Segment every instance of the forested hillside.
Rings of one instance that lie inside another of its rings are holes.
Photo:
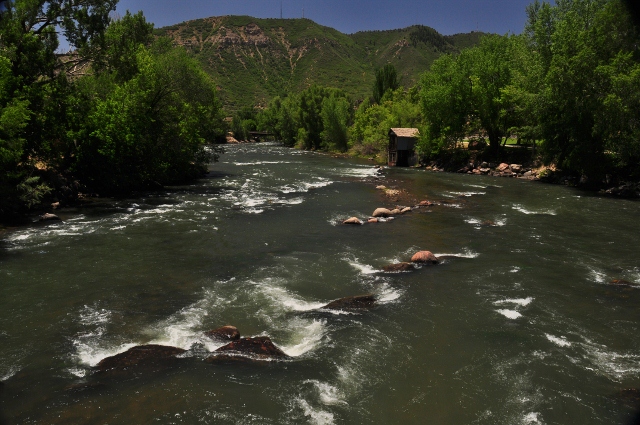
[[[354,99],[363,99],[370,96],[375,70],[390,62],[397,68],[401,85],[413,86],[432,62],[444,53],[453,53],[478,43],[481,33],[462,34],[444,37],[429,27],[417,26],[397,30],[360,32],[352,35],[345,35],[334,29],[322,26],[307,19],[259,19],[246,16],[226,16],[194,20],[156,30],[156,35],[171,37],[176,44],[187,47],[217,82],[220,96],[226,109],[232,111],[247,105],[266,105],[271,98],[307,88],[313,84],[340,88]]]

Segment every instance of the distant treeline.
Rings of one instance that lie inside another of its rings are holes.
[[[287,144],[308,148],[335,149],[385,158],[389,127],[419,127],[421,136],[417,148],[423,160],[433,160],[455,151],[463,140],[471,136],[484,137],[489,142],[484,156],[495,157],[508,138],[517,138],[519,142],[537,145],[542,160],[597,184],[603,180],[640,178],[640,34],[623,2],[619,0],[557,0],[554,5],[536,1],[527,7],[528,21],[522,35],[484,35],[479,46],[439,57],[416,86],[406,90],[389,83],[380,95],[380,80],[385,77],[380,71],[371,98],[357,105],[338,91],[317,87],[273,101],[266,110],[256,113],[252,121],[256,127],[271,131]],[[437,46],[442,45],[428,28],[422,26],[412,33],[412,41],[419,42],[425,40]]]

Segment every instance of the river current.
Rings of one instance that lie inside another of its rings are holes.
[[[230,146],[205,180],[135,199],[102,201],[86,207],[60,210],[61,223],[23,227],[5,234],[0,242],[0,424],[199,424],[626,424],[632,419],[640,385],[640,288],[609,283],[617,279],[640,285],[639,202],[595,197],[570,188],[505,178],[435,173],[417,169],[387,169],[379,176],[371,164],[264,144]],[[245,336],[267,336],[293,359],[256,364],[209,364],[202,360],[222,344],[206,338],[202,332],[231,323]],[[119,379],[100,380],[92,369],[101,360],[140,344],[164,344],[189,350],[175,366],[152,374],[134,370]],[[440,205],[421,208],[384,223],[343,226],[340,221],[352,216],[367,218],[375,208],[396,206],[376,185],[404,189],[418,200],[441,201]],[[442,264],[402,273],[382,273],[382,266],[409,259],[419,249],[446,256]],[[342,297],[371,293],[379,297],[376,308],[352,313],[321,310],[322,305]]]

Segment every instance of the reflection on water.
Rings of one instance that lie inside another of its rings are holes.
[[[5,234],[0,244],[0,417],[11,423],[404,423],[512,423],[516,424],[623,423],[634,404],[618,396],[640,386],[640,337],[637,330],[640,299],[640,265],[637,255],[638,202],[575,195],[571,189],[509,179],[433,173],[412,169],[393,169],[379,175],[371,165],[268,145],[231,146],[208,178],[197,183],[136,199],[115,201],[59,212],[64,222],[22,228]],[[207,338],[203,332],[228,324],[237,326],[243,336],[268,336],[293,359],[257,365],[215,365],[202,361],[223,343]],[[92,370],[100,360],[141,344],[165,344],[189,350],[173,368],[154,373],[133,370],[118,379],[103,379]],[[395,207],[375,186],[404,189],[418,200],[444,201],[438,205],[420,208],[387,222],[350,227],[338,224],[350,216],[367,217],[376,207]],[[381,273],[382,266],[408,260],[415,251],[427,249],[444,258],[443,264],[400,273]],[[324,311],[321,307],[340,297],[374,293],[379,305],[368,311]],[[609,285],[613,279],[624,279],[629,285]]]

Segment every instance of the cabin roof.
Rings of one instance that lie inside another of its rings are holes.
[[[391,128],[389,132],[394,134],[398,137],[418,137],[419,135],[419,130],[416,128]]]

